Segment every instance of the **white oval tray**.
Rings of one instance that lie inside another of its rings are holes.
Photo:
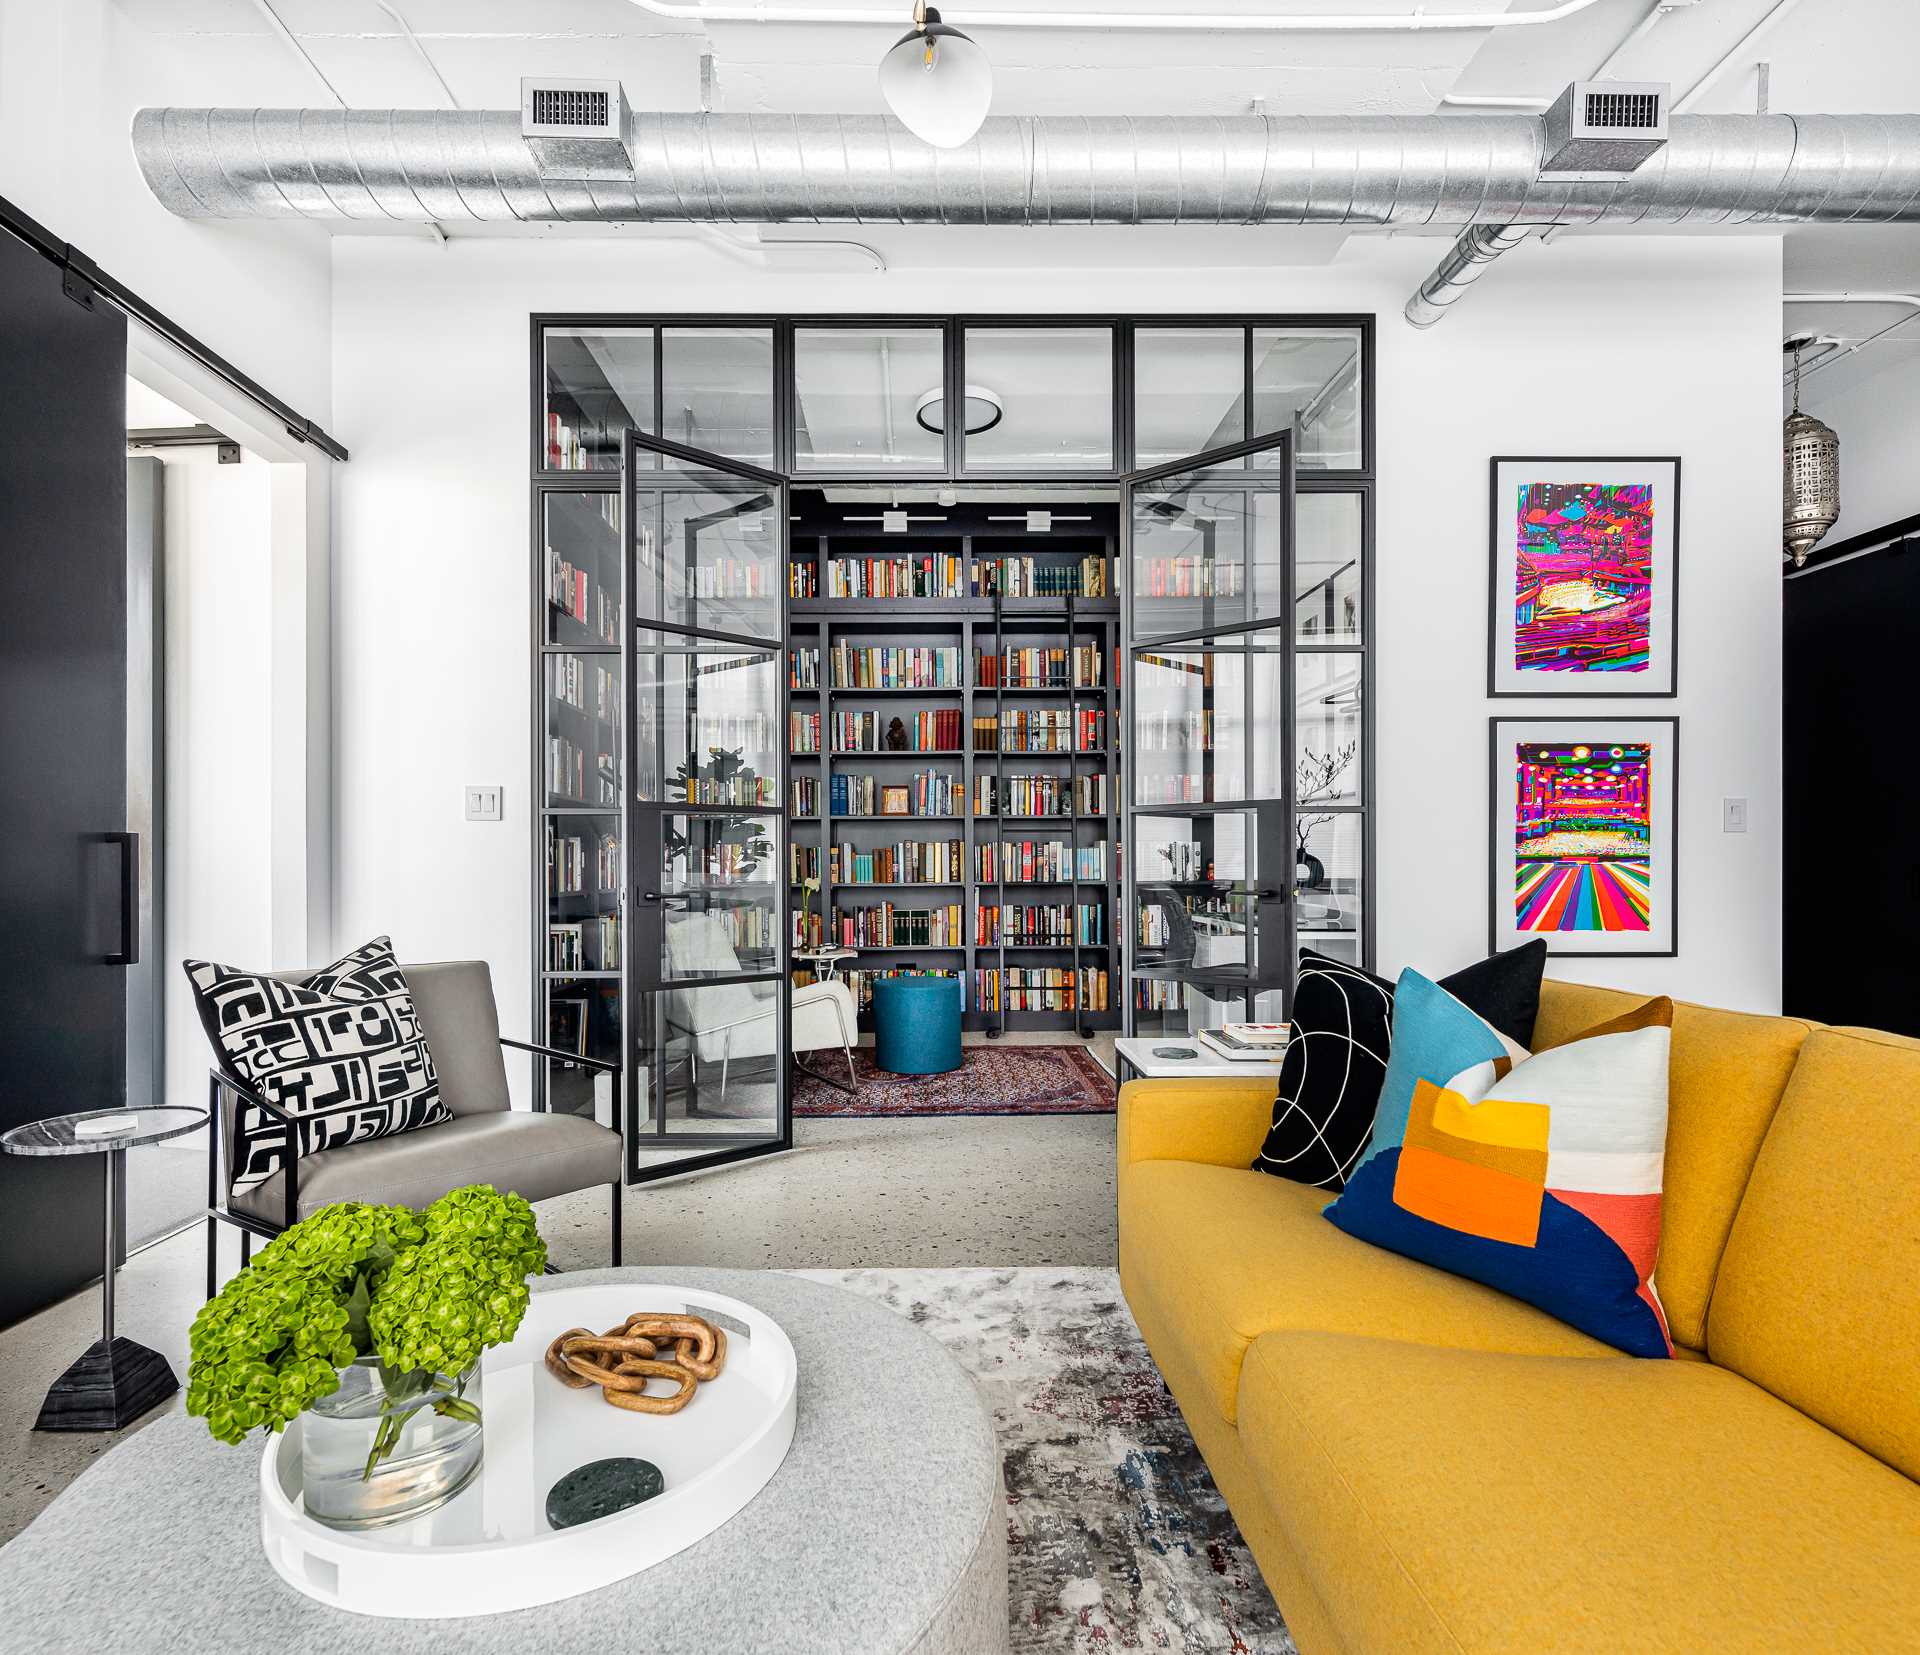
[[[436,1511],[375,1530],[344,1532],[312,1521],[302,1508],[299,1420],[269,1442],[261,1466],[262,1539],[270,1563],[287,1584],[329,1606],[372,1615],[413,1618],[473,1616],[537,1606],[601,1587],[646,1569],[712,1533],[746,1505],[780,1467],[794,1433],[797,1371],[793,1347],[782,1329],[764,1313],[731,1297],[677,1286],[617,1283],[556,1290],[534,1295],[517,1337],[483,1357],[484,1461],[462,1493]],[[603,1330],[640,1310],[699,1314],[727,1329],[726,1368],[674,1416],[638,1414],[607,1405],[598,1388],[571,1390],[544,1370],[543,1355],[555,1335],[576,1326]],[[618,1455],[648,1459],[664,1472],[665,1490],[647,1503],[558,1532],[545,1521],[545,1496],[559,1478],[580,1465]]]

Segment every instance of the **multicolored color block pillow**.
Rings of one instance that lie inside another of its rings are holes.
[[[1652,1278],[1658,1251],[1667,1108],[1671,1001],[1662,997],[1551,1050],[1530,1056],[1438,985],[1409,969],[1396,985],[1393,1044],[1371,1140],[1325,1217],[1353,1236],[1509,1293],[1632,1355],[1670,1357],[1673,1347]]]

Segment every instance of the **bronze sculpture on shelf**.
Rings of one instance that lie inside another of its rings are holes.
[[[907,733],[902,719],[896,716],[891,721],[886,732],[885,739],[886,751],[908,751]]]

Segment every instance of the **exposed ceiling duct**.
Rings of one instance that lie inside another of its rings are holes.
[[[1558,225],[1721,226],[1761,223],[1884,223],[1920,221],[1920,115],[1674,115],[1666,141],[1628,175],[1603,178],[1544,170],[1555,150],[1539,115],[1403,117],[998,117],[963,147],[935,151],[886,116],[635,113],[626,118],[631,179],[552,177],[522,133],[521,111],[159,108],[135,114],[132,145],[150,189],[180,217],[378,222],[649,222],[1002,225],[1169,224],[1341,225],[1412,229]]]

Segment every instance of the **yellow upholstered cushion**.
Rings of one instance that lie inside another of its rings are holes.
[[[1162,1371],[1186,1368],[1224,1419],[1234,1420],[1243,1353],[1257,1335],[1279,1329],[1321,1329],[1468,1348],[1577,1355],[1613,1355],[1612,1348],[1505,1294],[1352,1238],[1320,1216],[1332,1193],[1243,1169],[1172,1161],[1148,1161],[1121,1167],[1119,1191],[1122,1283]]]
[[[1529,1655],[1661,1651],[1777,1655],[1786,1650],[1920,1651],[1913,1584],[1920,1579],[1920,1488],[1740,1377],[1705,1363],[1518,1356],[1441,1350],[1327,1334],[1274,1334],[1256,1341],[1245,1362],[1240,1411],[1241,1444],[1308,1581],[1334,1612],[1349,1648],[1398,1654]]]
[[[1920,1044],[1876,1031],[1823,1030],[1810,1037],[1760,1155],[1727,1245],[1713,1301],[1708,1346],[1715,1362],[1734,1369],[1913,1477],[1920,1477]]]
[[[1275,1080],[1245,1081],[1218,1078],[1194,1080],[1136,1080],[1121,1086],[1118,1096],[1118,1162],[1122,1167],[1140,1160],[1168,1159],[1246,1168],[1254,1161],[1270,1124],[1276,1092]]]
[[[1723,1249],[1753,1163],[1811,1025],[1799,1020],[1730,1012],[1677,1001],[1673,1018],[1660,1252],[1654,1280],[1675,1344],[1704,1347],[1709,1300]],[[1625,1014],[1645,1002],[1648,996],[1549,980],[1544,983],[1533,1047],[1540,1050],[1566,1043],[1594,1025]]]

